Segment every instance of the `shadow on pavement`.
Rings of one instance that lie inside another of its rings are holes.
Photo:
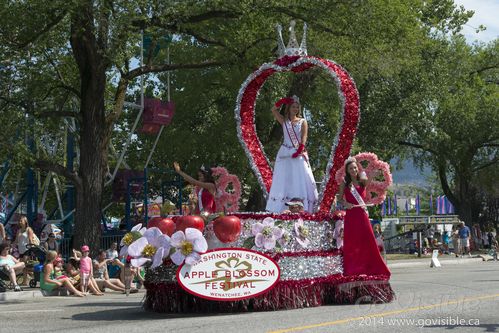
[[[195,313],[173,314],[169,314],[144,311],[139,303],[136,307],[125,309],[123,308],[76,314],[71,317],[72,320],[91,321],[131,321],[149,319],[169,319],[182,318],[220,316],[236,315],[240,316],[246,314],[251,314],[251,312],[241,313],[242,312],[228,313]],[[109,303],[107,304],[113,306],[115,303]],[[122,304],[116,303],[116,305],[124,306]],[[95,305],[100,305],[104,303],[99,303]],[[128,305],[133,305],[133,303],[128,303]]]
[[[441,330],[452,330],[457,329],[457,330],[465,328],[470,328],[469,332],[472,332],[471,328],[474,328],[473,332],[498,332],[499,324],[481,324],[479,325],[432,325],[426,326],[425,324],[424,328],[437,328]]]

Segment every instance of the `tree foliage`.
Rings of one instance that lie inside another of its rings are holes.
[[[356,149],[373,149],[386,159],[401,152],[398,142],[409,138],[414,143],[434,147],[436,141],[424,141],[420,138],[438,137],[450,144],[462,138],[470,128],[463,125],[461,132],[450,135],[444,130],[433,133],[425,123],[436,129],[467,117],[474,121],[483,118],[482,114],[471,115],[466,109],[493,107],[495,80],[492,70],[472,67],[476,60],[488,67],[493,64],[495,49],[481,46],[469,51],[459,38],[450,43],[440,35],[457,33],[472,13],[456,7],[451,0],[415,1],[364,0],[348,1],[270,1],[257,0],[225,1],[140,1],[55,1],[3,2],[0,7],[0,58],[2,79],[0,83],[0,113],[5,116],[0,133],[0,157],[21,169],[31,165],[45,172],[54,172],[65,177],[77,188],[77,242],[95,241],[99,237],[100,210],[110,199],[105,184],[107,171],[117,162],[110,146],[121,152],[138,110],[124,107],[125,101],[136,102],[139,96],[141,76],[146,84],[146,96],[166,99],[166,71],[171,75],[171,97],[175,101],[177,110],[173,123],[164,131],[151,166],[168,167],[176,159],[192,174],[201,165],[223,164],[252,189],[257,186],[237,139],[233,111],[239,86],[250,73],[263,63],[275,60],[276,48],[274,26],[279,22],[285,26],[292,19],[309,23],[309,54],[332,59],[347,68],[356,81],[360,91],[363,115]],[[271,160],[277,148],[280,136],[269,111],[274,100],[290,93],[299,93],[311,121],[310,150],[317,176],[319,180],[338,126],[339,104],[336,88],[330,77],[316,70],[298,76],[286,74],[275,75],[265,84],[257,101],[257,130]],[[155,139],[139,133],[133,139],[125,161],[132,168],[142,169]],[[66,135],[70,127],[75,131],[80,157],[73,169],[67,167],[63,153]],[[143,32],[153,39],[142,66],[138,62]],[[472,162],[475,167],[494,152],[494,147],[479,147]],[[169,49],[171,62],[167,62],[167,51],[152,52],[165,36],[173,36]],[[469,54],[468,76],[461,74],[461,84],[452,85],[456,72],[465,73],[460,54]],[[461,107],[459,113],[434,112],[438,110],[450,110],[464,104],[453,99],[467,95],[467,108]],[[30,151],[25,144],[25,138],[36,138],[36,149]],[[57,144],[59,154],[44,155],[42,147],[52,148]],[[482,122],[490,125],[495,120],[492,108],[488,119]],[[479,125],[472,129],[483,134]]]

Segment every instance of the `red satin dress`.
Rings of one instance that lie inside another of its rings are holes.
[[[389,277],[391,274],[380,254],[371,224],[367,215],[363,208],[356,207],[351,209],[347,209],[344,221],[343,267],[345,276],[352,275],[383,275]],[[345,187],[344,193],[346,201],[352,204],[359,204],[352,194],[349,188]],[[354,185],[362,199],[365,200],[365,187],[358,185]]]
[[[211,194],[208,190],[202,189],[200,189],[198,193],[198,204],[196,210],[195,214],[199,214],[202,212],[214,213],[217,211],[216,208],[215,198],[213,194]],[[201,200],[199,200],[200,196]]]

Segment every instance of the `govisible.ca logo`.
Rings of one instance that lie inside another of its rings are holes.
[[[238,248],[228,248],[213,250],[201,255],[201,260],[196,264],[192,266],[182,265],[177,272],[177,280],[183,289],[192,294],[206,299],[228,301],[245,299],[257,296],[273,288],[280,278],[280,269],[276,262],[271,258],[263,254],[254,251]]]

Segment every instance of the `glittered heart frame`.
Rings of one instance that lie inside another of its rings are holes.
[[[261,88],[269,77],[278,72],[302,72],[314,67],[318,67],[327,71],[333,78],[336,83],[342,109],[340,128],[334,141],[319,194],[319,200],[316,209],[320,212],[329,212],[339,185],[335,181],[336,172],[343,166],[344,161],[348,158],[360,118],[360,104],[358,92],[355,83],[346,70],[333,61],[311,56],[284,56],[272,63],[265,63],[245,80],[239,91],[236,104],[235,113],[237,124],[238,137],[244,149],[265,196],[268,196],[272,182],[272,170],[269,160],[257,135],[255,123],[255,115],[256,99]]]

